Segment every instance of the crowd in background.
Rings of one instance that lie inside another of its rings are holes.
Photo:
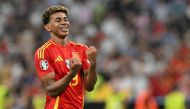
[[[130,109],[129,104],[133,99],[133,109],[158,109],[161,104],[167,109],[187,109],[188,99],[190,99],[190,12],[190,0],[0,0],[0,109],[42,109],[45,98],[44,92],[36,73],[33,62],[33,57],[35,49],[42,45],[51,36],[44,29],[41,20],[41,14],[48,6],[57,5],[64,5],[69,9],[70,33],[68,37],[73,41],[95,46],[98,50],[97,63],[98,81],[94,91],[86,94],[85,103],[104,103],[104,109]]]

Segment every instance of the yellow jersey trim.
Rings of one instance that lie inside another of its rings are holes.
[[[53,109],[58,109],[59,99],[59,95],[56,99],[56,101]]]
[[[43,59],[44,59],[44,55],[45,49],[51,45],[51,43],[50,42],[46,42],[43,46],[39,48],[38,53],[38,58]]]

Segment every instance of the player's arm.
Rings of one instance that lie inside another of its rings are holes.
[[[65,90],[69,83],[71,81],[74,76],[74,75],[75,74],[69,73],[65,76],[59,80],[55,81],[54,78],[55,73],[54,72],[50,72],[52,73],[49,73],[41,78],[42,83],[45,88],[46,91],[48,95],[53,96],[58,96],[59,94]]]
[[[92,91],[94,88],[95,84],[97,80],[96,69],[96,55],[97,51],[95,47],[92,46],[90,47],[86,50],[86,54],[88,59],[90,63],[90,65],[89,69],[85,70],[84,71],[84,80],[85,84],[84,82],[85,85],[85,89],[88,91]]]
[[[62,78],[56,81],[55,78],[55,72],[54,72],[52,67],[50,66],[52,65],[48,65],[48,68],[44,70],[43,68],[42,71],[40,67],[39,66],[40,62],[38,62],[38,59],[36,59],[35,64],[39,75],[43,85],[45,88],[47,94],[51,96],[57,96],[66,89],[66,88],[69,84],[70,80],[71,81],[78,71],[79,70],[80,70],[82,65],[81,61],[77,58],[73,57],[70,61],[71,61],[70,65],[70,69],[71,68],[69,73]]]
[[[70,62],[71,62],[70,64],[70,68],[71,68],[69,73],[62,78],[56,81],[55,82],[54,77],[55,73],[53,72],[50,73],[46,75],[41,78],[42,82],[45,87],[47,94],[51,96],[57,96],[66,89],[66,88],[69,84],[70,82],[73,78],[74,76],[75,78],[76,73],[81,69],[82,63],[78,58],[74,57],[73,57]]]

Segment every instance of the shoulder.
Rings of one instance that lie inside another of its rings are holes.
[[[79,48],[88,48],[88,46],[86,44],[73,42],[73,41],[68,42],[71,44],[69,45]]]
[[[46,42],[35,51],[35,57],[39,58],[40,59],[44,59],[44,58],[47,53],[47,50],[48,52],[51,47],[52,43],[48,41]]]

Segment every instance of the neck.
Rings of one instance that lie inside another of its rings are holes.
[[[62,39],[59,38],[54,36],[51,36],[51,40],[57,44],[64,46],[67,45],[68,41],[68,38],[66,37]]]

